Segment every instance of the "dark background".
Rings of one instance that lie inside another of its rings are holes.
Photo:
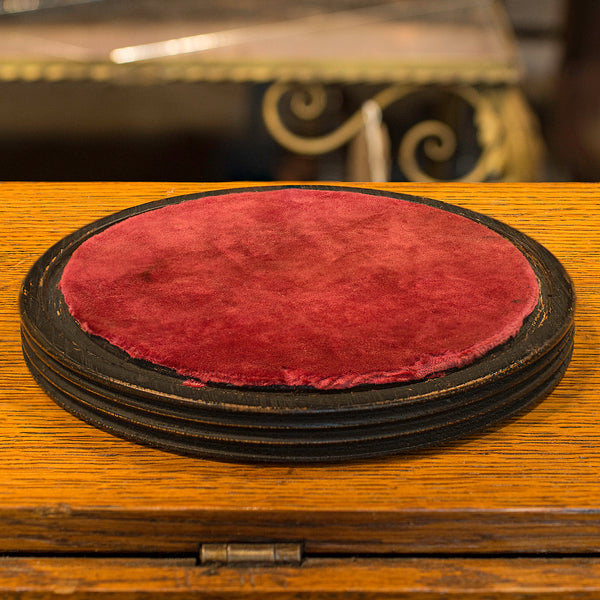
[[[221,83],[217,84],[179,83],[149,86],[130,86],[74,82],[42,83],[14,82],[0,84],[0,180],[151,180],[178,181],[344,179],[345,150],[316,158],[295,157],[275,143],[263,127],[260,108],[264,85]],[[600,173],[600,6],[599,0],[505,0],[504,4],[517,37],[519,53],[526,70],[521,86],[540,123],[546,149],[540,179],[549,181],[572,180],[598,180]],[[364,86],[334,86],[331,91],[337,111],[330,111],[323,126],[328,127],[352,112],[371,91]],[[177,11],[211,11],[217,4],[220,11],[241,11],[239,2],[189,2],[177,2]],[[433,101],[426,97],[402,105],[402,114],[416,118]],[[452,164],[436,176],[452,180],[461,165]],[[47,19],[60,18],[60,12],[46,11],[40,16],[31,14],[20,18]],[[467,141],[476,139],[466,122],[462,134]],[[112,10],[124,11],[128,3],[111,3]],[[402,126],[391,131],[392,141],[402,135]],[[402,172],[392,171],[392,180],[402,180]],[[165,3],[154,3],[164,11]],[[269,11],[269,2],[264,2],[264,10]]]

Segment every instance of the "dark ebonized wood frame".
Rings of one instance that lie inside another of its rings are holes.
[[[458,438],[496,423],[538,402],[558,383],[568,365],[573,345],[574,292],[570,279],[558,260],[539,243],[503,223],[469,210],[430,199],[382,191],[336,186],[294,186],[246,188],[180,196],[138,206],[110,215],[79,230],[54,245],[33,266],[24,283],[20,299],[23,352],[29,368],[41,387],[60,405],[88,423],[121,437],[173,452],[229,461],[293,462],[338,461],[407,451]],[[183,385],[186,378],[165,368],[132,358],[103,339],[85,333],[70,314],[58,286],[64,267],[77,246],[106,228],[133,215],[193,199],[243,191],[262,192],[286,187],[349,191],[416,202],[464,216],[496,232],[512,242],[529,261],[537,277],[540,291],[538,304],[517,335],[470,365],[439,377],[395,385],[361,386],[346,390],[322,391],[306,388],[242,388],[216,384],[198,388]]]

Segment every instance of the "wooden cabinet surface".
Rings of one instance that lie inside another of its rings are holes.
[[[1,183],[0,188],[0,540],[0,598],[90,597],[133,598],[241,597],[520,597],[600,597],[600,260],[600,186],[576,184],[368,184],[373,187],[429,197],[461,205],[499,219],[540,241],[562,261],[573,279],[577,297],[575,353],[565,377],[553,393],[534,409],[490,430],[441,447],[390,458],[323,466],[263,466],[219,463],[168,454],[115,438],[70,416],[38,388],[24,364],[20,349],[18,299],[19,285],[35,259],[60,238],[95,219],[136,204],[182,194],[243,186],[230,183]],[[303,542],[305,559],[301,566],[215,568],[195,565],[199,543],[259,541]]]

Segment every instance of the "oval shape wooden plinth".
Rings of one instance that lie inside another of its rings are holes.
[[[88,238],[127,218],[168,205],[223,192],[176,197],[140,206],[104,218],[72,234],[47,251],[32,268],[22,288],[21,315],[23,350],[28,366],[38,382],[58,404],[91,424],[124,438],[174,452],[225,460],[278,462],[287,461],[303,462],[345,460],[401,452],[458,438],[500,421],[540,400],[557,384],[569,363],[573,342],[574,293],[569,278],[558,261],[540,244],[511,228],[483,215],[432,200],[362,189],[360,193],[408,200],[464,216],[504,236],[527,258],[538,280],[540,293],[538,304],[516,336],[467,366],[450,371],[443,376],[400,384],[360,386],[342,390],[319,390],[303,387],[258,388],[211,384],[196,388],[185,384],[186,379],[172,370],[133,358],[101,338],[87,334],[71,316],[59,287],[62,272],[73,252]],[[309,186],[314,189],[355,191],[345,187]]]

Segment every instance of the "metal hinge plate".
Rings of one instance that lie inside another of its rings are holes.
[[[247,563],[264,565],[283,564],[299,564],[302,560],[303,549],[301,543],[207,543],[200,546],[200,564],[211,564],[215,563],[226,564],[236,564]]]

